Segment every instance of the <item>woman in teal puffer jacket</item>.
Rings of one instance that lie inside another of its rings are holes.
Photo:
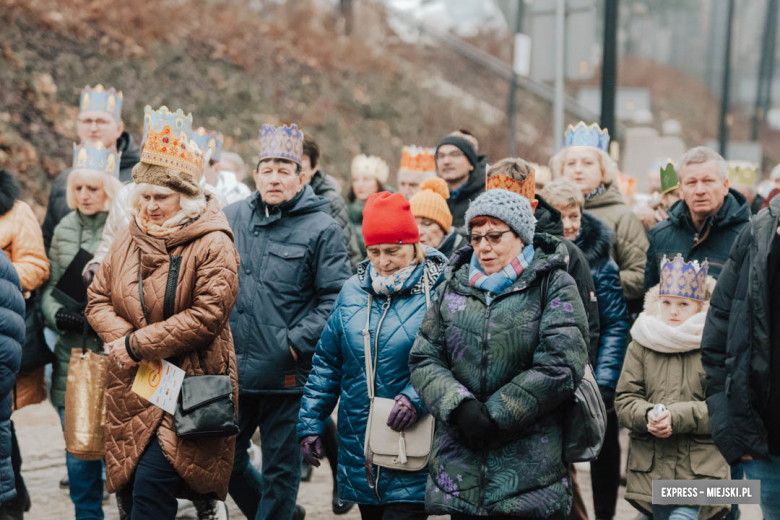
[[[397,401],[386,424],[395,431],[403,431],[428,413],[409,381],[408,357],[419,327],[425,315],[428,300],[442,279],[448,261],[437,250],[420,245],[418,230],[408,202],[402,195],[383,192],[370,196],[366,203],[362,228],[369,258],[358,265],[358,272],[343,286],[317,347],[310,376],[304,391],[299,419],[298,434],[304,459],[316,466],[322,455],[322,435],[328,418],[339,400],[338,434],[339,438],[338,489],[341,500],[358,503],[363,518],[388,518],[398,515],[414,520],[425,520],[424,495],[427,471],[408,472],[370,466],[371,480],[375,482],[375,489],[370,487],[365,463],[364,446],[369,408],[363,331],[370,311],[369,331],[373,353],[376,357],[375,396]]]

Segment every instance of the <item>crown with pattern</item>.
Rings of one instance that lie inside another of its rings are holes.
[[[700,301],[706,301],[707,277],[709,265],[706,259],[700,267],[698,261],[685,262],[679,252],[672,262],[665,255],[661,262],[659,295],[685,298]]]
[[[535,169],[533,169],[526,179],[520,181],[507,175],[498,175],[488,176],[486,183],[486,191],[497,188],[508,190],[523,196],[530,201],[535,200]]]
[[[73,169],[85,169],[97,171],[113,177],[118,178],[120,166],[121,152],[117,152],[116,147],[104,148],[101,145],[97,148],[91,146],[82,141],[79,145],[74,143],[73,164]]]
[[[80,105],[79,112],[96,111],[108,113],[121,120],[121,114],[123,103],[123,94],[114,88],[106,90],[102,85],[98,84],[94,88],[87,86],[83,89],[80,95]]]
[[[428,173],[436,171],[435,159],[435,148],[420,147],[413,145],[411,146],[404,146],[402,150],[402,154],[400,170]]]
[[[222,145],[223,137],[215,131],[210,132],[201,126],[192,133],[191,138],[197,145],[199,149],[205,153],[206,150],[210,150],[212,155],[209,157],[215,161],[219,161],[221,157]]]
[[[389,168],[386,162],[378,156],[368,156],[361,154],[354,158],[351,164],[351,173],[353,177],[359,172],[367,173],[383,184],[387,182],[389,175]]]
[[[290,126],[285,125],[278,127],[264,123],[261,128],[259,134],[260,148],[259,161],[266,159],[287,159],[302,166],[304,133],[294,124]]]
[[[210,155],[208,151],[202,152],[191,138],[192,134],[192,118],[191,113],[185,116],[181,109],[171,113],[165,105],[155,112],[150,106],[145,106],[143,141],[143,146],[141,154],[141,162],[165,167],[189,174],[197,180],[201,178],[204,158]]]
[[[598,124],[594,123],[589,126],[581,121],[575,126],[570,124],[565,133],[564,140],[564,147],[575,146],[585,146],[597,148],[609,154],[609,146],[610,138],[608,129],[601,129]]]
[[[759,164],[746,161],[727,161],[728,169],[728,177],[730,184],[744,186],[755,186],[758,179]]]
[[[660,173],[661,193],[665,194],[679,187],[679,180],[672,160],[668,159],[665,165],[660,166]]]

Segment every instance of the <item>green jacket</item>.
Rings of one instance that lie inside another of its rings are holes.
[[[469,262],[474,251],[469,246],[456,252],[435,300],[425,317],[410,355],[411,381],[427,408],[438,420],[426,491],[426,510],[432,514],[513,515],[528,518],[548,518],[560,512],[568,515],[571,505],[571,485],[566,464],[562,461],[562,404],[570,398],[582,377],[587,359],[587,318],[575,282],[566,271],[567,250],[561,241],[547,234],[539,233],[534,237],[535,259],[510,288],[486,305],[485,292],[469,285]],[[463,402],[471,398],[484,402],[497,427],[480,449],[473,451],[459,443],[459,432],[451,423],[453,411]],[[545,309],[541,308],[541,276],[549,276]]]
[[[60,332],[56,327],[55,314],[64,306],[52,296],[52,291],[80,248],[93,253],[99,244],[108,212],[101,212],[91,216],[85,216],[79,211],[72,211],[63,218],[55,228],[49,253],[50,277],[43,293],[42,308],[47,325],[59,333],[55,348],[56,360],[53,367],[51,398],[55,407],[63,407],[65,403],[65,394],[68,366],[72,348],[82,348],[84,343],[83,335],[75,332]],[[91,337],[86,340],[86,346],[95,351],[100,343]]]
[[[634,300],[644,296],[644,290],[645,268],[649,243],[644,226],[638,216],[626,205],[622,195],[616,183],[611,183],[603,193],[585,201],[585,209],[595,216],[616,234],[613,246],[612,256],[620,269],[620,276],[625,300]]]
[[[641,512],[652,513],[652,480],[713,480],[729,478],[729,467],[712,440],[710,420],[705,399],[705,375],[699,349],[678,353],[662,353],[633,341],[629,346],[616,392],[615,403],[619,424],[629,430],[628,478],[625,498]],[[647,432],[647,414],[657,403],[663,403],[672,414],[672,435],[664,439],[658,438]],[[730,509],[728,505],[702,506],[699,516],[700,520],[724,518]],[[657,287],[648,294],[647,309],[656,309]]]

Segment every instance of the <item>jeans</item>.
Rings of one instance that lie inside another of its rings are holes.
[[[132,520],[174,520],[178,510],[177,494],[185,485],[183,480],[164,455],[156,435],[154,435],[139,461],[134,475],[128,484],[117,493],[118,502],[124,511],[124,518]]]
[[[103,460],[87,461],[81,460],[66,451],[66,464],[69,481],[69,489],[70,497],[75,507],[75,519],[80,520],[103,520],[104,516],[102,506],[103,488]],[[64,429],[64,417],[65,411],[64,407],[58,407],[61,423]]]
[[[699,506],[667,505],[657,505],[653,504],[652,508],[654,520],[697,520],[699,513]]]
[[[765,520],[780,520],[780,456],[770,456],[769,460],[754,460],[741,462],[748,480],[761,480],[761,508]]]
[[[615,515],[620,479],[621,451],[619,441],[619,427],[616,413],[614,409],[607,413],[607,426],[602,449],[597,460],[591,462],[591,478],[595,516],[598,520],[611,520]]]
[[[428,517],[423,503],[393,503],[395,504],[377,505],[370,505],[360,504],[358,505],[361,515],[361,520],[426,520]]]
[[[301,474],[301,456],[296,432],[301,395],[242,395],[239,400],[239,433],[236,440],[235,458],[228,491],[247,519],[264,520],[291,520],[294,514]],[[258,472],[250,463],[248,451],[251,438],[257,428],[261,429],[262,473]]]

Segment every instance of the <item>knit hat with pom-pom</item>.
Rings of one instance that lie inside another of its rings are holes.
[[[420,191],[412,197],[410,201],[412,214],[416,217],[426,218],[438,223],[443,230],[445,234],[449,232],[453,219],[446,201],[450,197],[447,182],[437,176],[426,180],[421,184]]]

